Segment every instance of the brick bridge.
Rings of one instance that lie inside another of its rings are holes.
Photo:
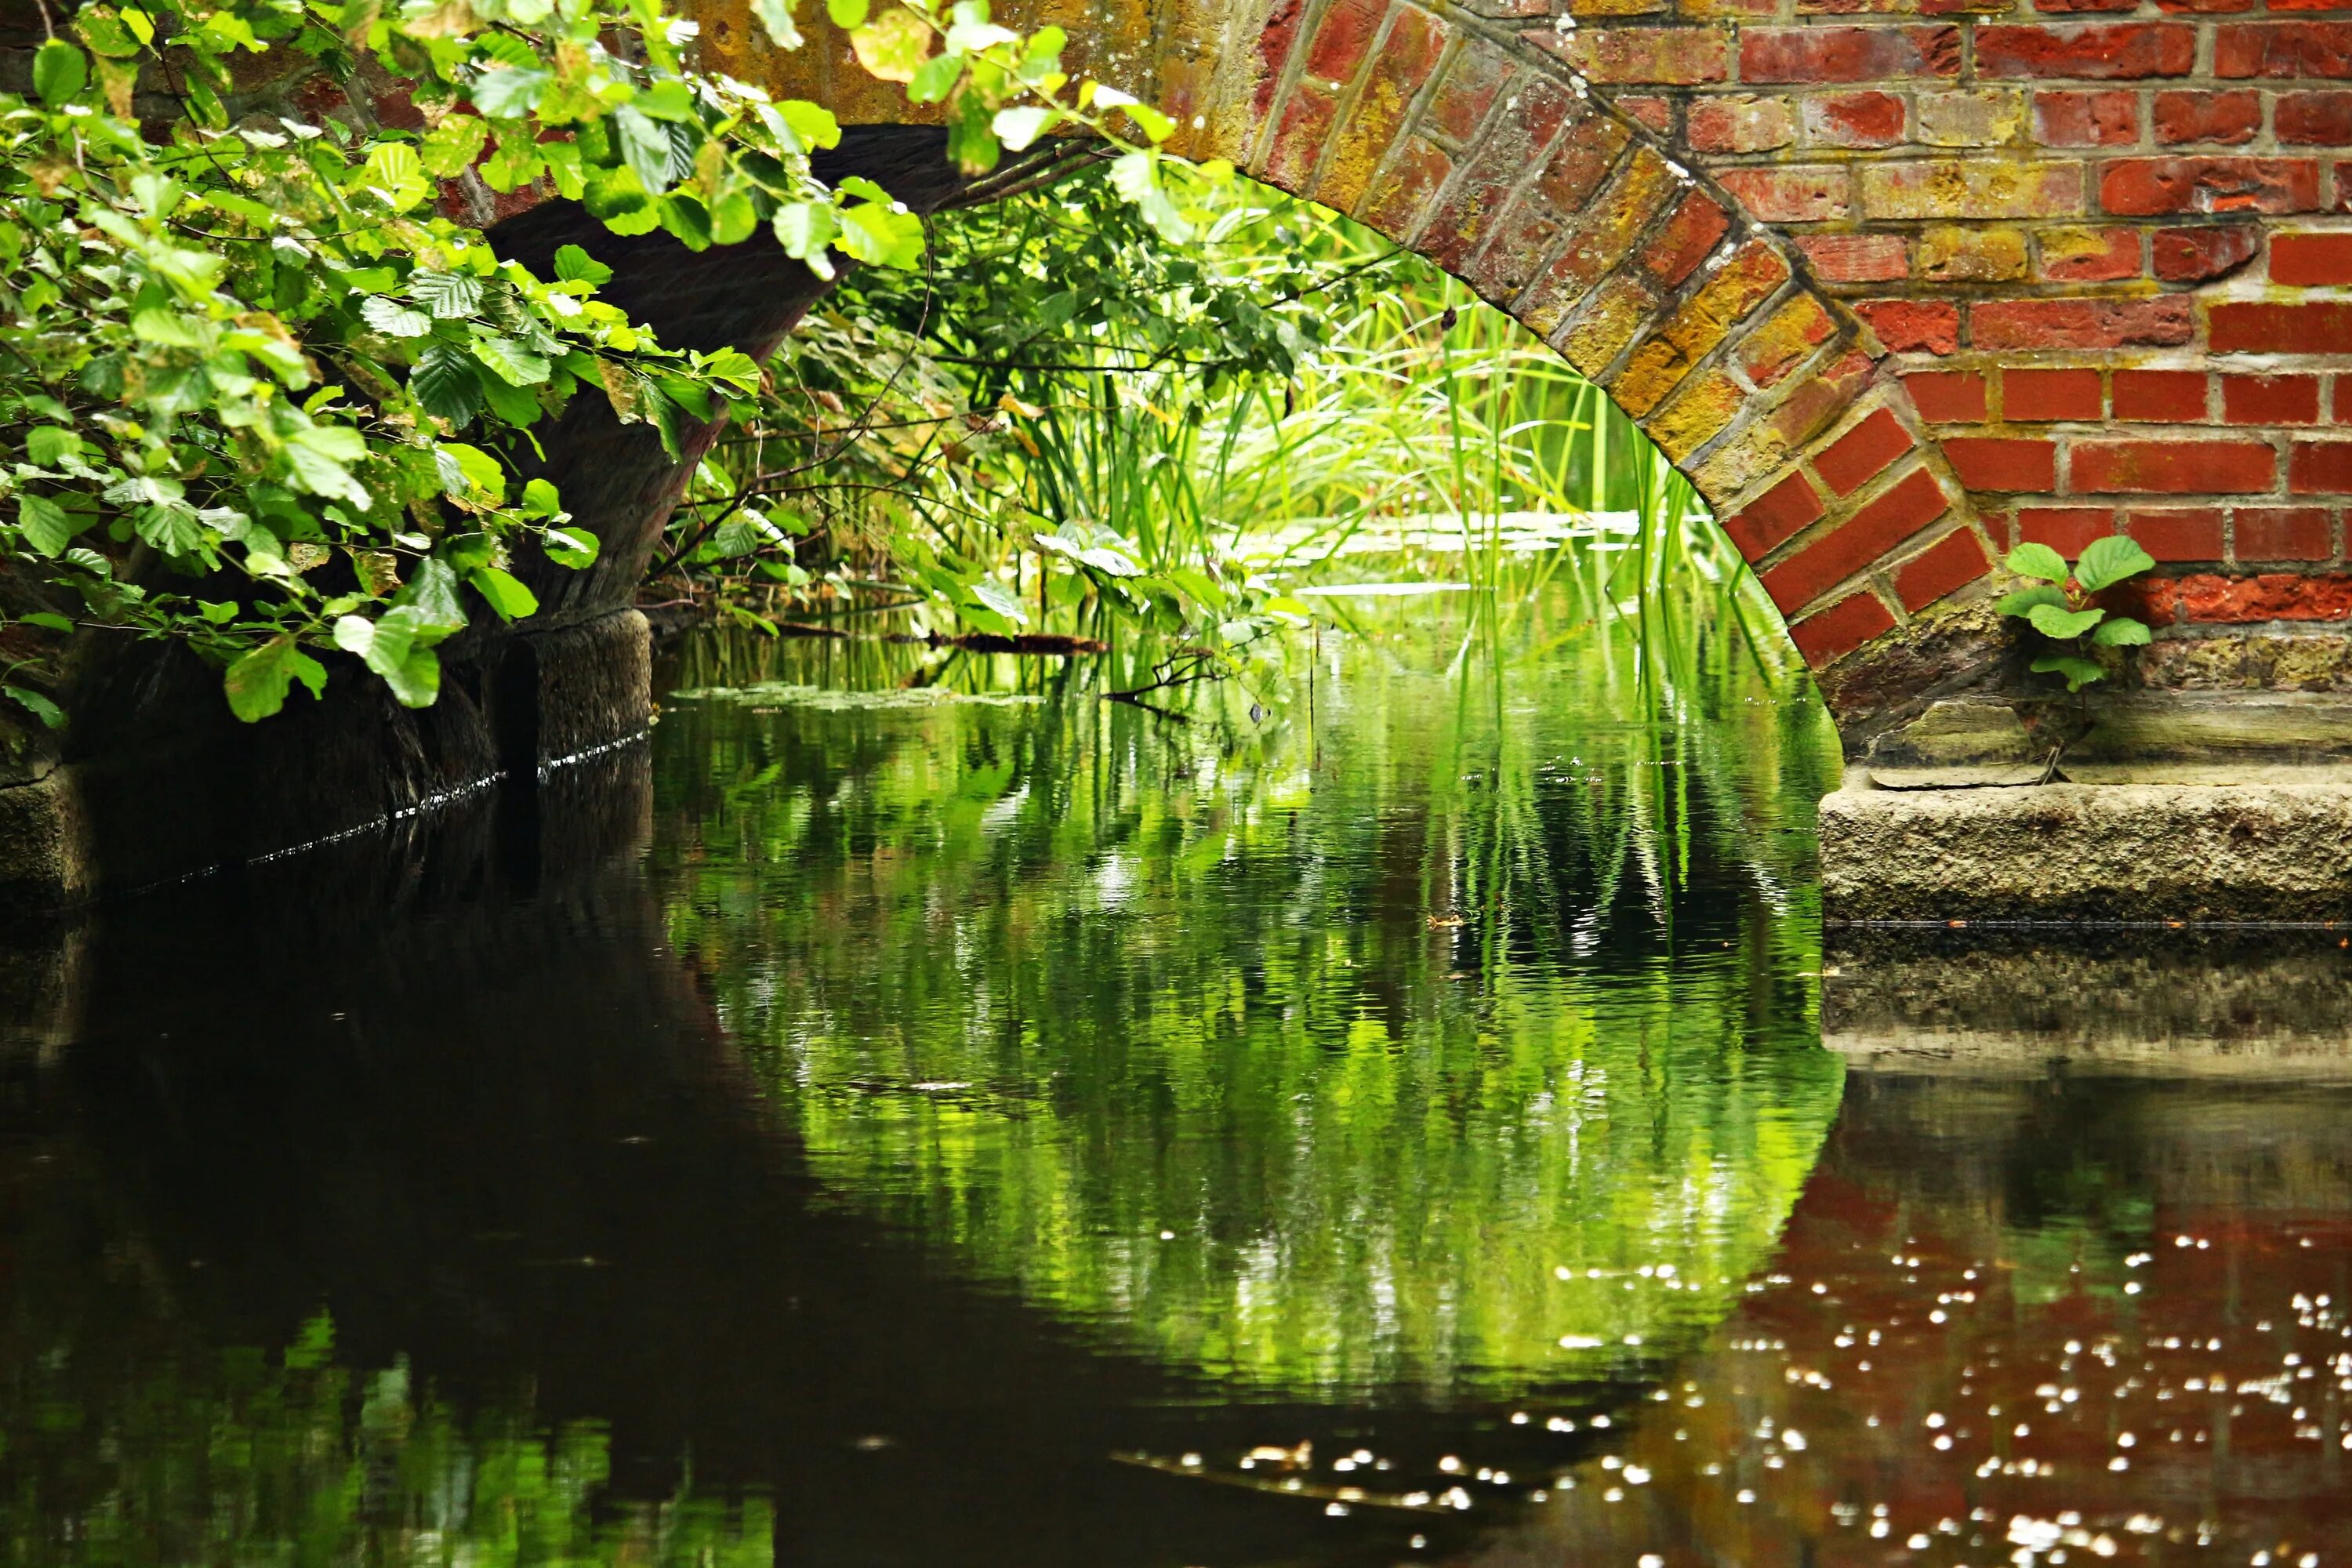
[[[1932,695],[1990,685],[2025,689],[1988,606],[1999,558],[2018,540],[2044,540],[2071,555],[2095,535],[2127,532],[2162,564],[2144,610],[2161,630],[2138,678],[2147,686],[2338,686],[2347,659],[2340,636],[2277,646],[2279,632],[2340,632],[2352,606],[2342,529],[2352,469],[2352,12],[2321,0],[1145,0],[1014,6],[1020,22],[1065,26],[1086,67],[1178,112],[1192,127],[1181,146],[1348,213],[1462,277],[1599,382],[1695,481],[1770,591],[1854,745]],[[863,78],[838,35],[819,28],[798,55],[773,54],[736,0],[701,0],[707,64],[823,100],[851,122],[906,118],[895,89]]]

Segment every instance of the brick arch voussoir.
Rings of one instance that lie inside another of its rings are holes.
[[[1920,703],[1979,658],[1920,657],[1952,611],[1983,599],[1999,550],[1886,353],[1860,320],[1812,279],[1798,249],[1706,175],[1681,164],[1652,132],[1543,45],[1553,36],[1408,0],[1280,0],[1227,35],[1255,43],[1249,70],[1227,73],[1230,101],[1213,147],[1260,179],[1346,213],[1440,265],[1527,325],[1622,407],[1691,479],[1760,577],[1829,696],[1850,746]]]

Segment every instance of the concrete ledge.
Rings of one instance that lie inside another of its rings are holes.
[[[2168,784],[2065,784],[2017,788],[1882,790],[1852,774],[1846,786],[1822,799],[1819,817],[1824,916],[1831,920],[1969,920],[2009,916],[2132,921],[2352,919],[2352,771],[2278,769],[2260,782],[2216,787]]]

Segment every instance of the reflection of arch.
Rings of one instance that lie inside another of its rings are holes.
[[[1726,188],[1675,161],[1650,131],[1570,67],[1563,35],[1405,0],[1192,0],[1110,8],[1049,3],[1014,8],[1020,22],[1065,26],[1089,68],[1155,96],[1190,124],[1179,150],[1197,158],[1225,158],[1271,184],[1339,209],[1430,258],[1529,326],[1614,398],[1692,479],[1771,592],[1810,663],[1827,667],[1984,577],[1995,547],[1880,346],[1813,280],[1789,240],[1755,221]],[[704,0],[707,64],[823,100],[849,121],[901,121],[908,111],[894,88],[863,78],[837,35],[820,29],[798,54],[775,54],[734,0]],[[1897,677],[1898,691],[1833,679],[1832,699],[1847,728],[1900,706],[1916,681]],[[1504,0],[1477,9],[1541,16],[1549,10]]]

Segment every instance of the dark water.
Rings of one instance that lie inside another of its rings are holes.
[[[1355,623],[1244,681],[1153,692],[1160,714],[1101,696],[1152,679],[1149,656],[1025,666],[885,644],[689,647],[652,744],[559,773],[542,789],[129,904],[0,959],[0,1535],[11,1562],[1100,1565],[2202,1562],[2338,1563],[2352,1556],[2352,1077],[2346,951],[2318,933],[2164,951],[1822,939],[1809,865],[1811,803],[1835,764],[1817,706],[1741,643],[1598,630],[1561,601],[1481,628],[1455,599],[1347,604]]]

